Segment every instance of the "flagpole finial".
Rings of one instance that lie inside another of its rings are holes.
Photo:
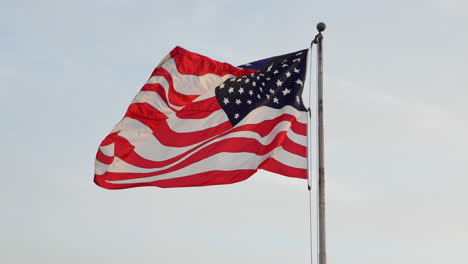
[[[316,27],[319,32],[321,32],[325,31],[326,27],[326,24],[322,22],[321,22],[319,23],[318,23]]]
[[[326,28],[326,24],[322,22],[321,22],[317,24],[316,27],[319,32],[312,41],[311,44],[311,46],[318,43],[318,40],[323,38],[322,33]]]

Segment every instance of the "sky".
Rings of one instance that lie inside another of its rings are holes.
[[[245,263],[310,263],[309,198],[305,181],[262,172],[241,183],[222,186],[171,189],[141,188],[113,191],[103,189],[93,184],[94,158],[100,142],[122,117],[128,105],[161,59],[176,45],[235,65],[307,48],[316,33],[315,25],[322,20],[328,25],[324,35],[325,129],[328,263],[368,264],[419,263],[467,263],[468,259],[468,168],[468,99],[467,50],[468,4],[462,0],[326,1],[123,1],[48,1],[1,0],[0,8],[0,110],[2,149],[0,153],[2,189],[0,193],[0,262],[13,264],[98,263],[124,264],[129,263]]]

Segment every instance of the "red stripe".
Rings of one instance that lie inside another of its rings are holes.
[[[118,138],[120,144],[115,144],[114,151],[115,156],[118,157],[128,163],[143,168],[158,168],[166,166],[176,162],[186,156],[200,149],[204,146],[214,141],[218,136],[183,153],[163,161],[156,161],[145,159],[135,152],[134,147],[129,141],[122,137],[116,135],[115,138]],[[220,152],[236,152],[234,148],[225,148],[225,144],[239,144],[239,146],[243,144],[249,144],[248,141],[253,139],[242,140],[244,138],[231,138],[215,142],[209,146],[216,151],[208,155],[204,155],[204,158]],[[294,142],[285,136],[282,143],[277,143],[282,145],[283,149],[291,153],[304,157],[306,157],[306,147],[298,144]],[[108,165],[112,162],[113,158],[111,158],[109,163],[109,157],[105,156],[101,161],[100,155],[97,159]],[[252,146],[241,148],[242,152],[250,152]],[[256,146],[253,151],[257,151]],[[252,152],[253,153],[262,154],[258,152]],[[259,147],[263,145],[258,143]],[[197,155],[200,153],[196,153],[192,155]],[[287,134],[287,132],[280,132],[282,133]]]
[[[275,118],[274,119],[266,120],[256,124],[248,124],[233,128],[232,131],[250,131],[255,132],[261,136],[264,137],[271,133],[272,129],[279,123],[284,121],[288,121],[291,122],[292,126],[296,123],[300,122],[296,121],[296,117],[292,115],[288,114],[282,114],[282,115]]]
[[[196,75],[201,76],[207,74],[216,74],[220,76],[231,74],[237,76],[243,76],[251,73],[256,72],[256,70],[246,69],[240,69],[229,64],[216,61],[205,56],[195,53],[186,50],[178,46],[170,52],[171,57],[175,60],[177,68],[180,74],[185,74]]]
[[[229,133],[240,131],[251,131],[256,133],[263,137],[269,134],[274,127],[279,123],[283,121],[288,121],[292,123],[292,126],[297,126],[296,117],[289,114],[285,114],[270,120],[266,120],[257,124],[248,124],[232,128],[232,124],[228,121],[222,123],[217,126],[198,131],[179,133],[172,130],[166,122],[163,122],[155,124],[150,120],[140,120],[146,125],[151,128],[152,128],[154,136],[165,146],[178,147],[183,147],[192,145],[216,136],[222,136],[221,134],[229,129]]]
[[[259,166],[259,168],[265,170],[275,173],[290,177],[300,178],[307,179],[307,169],[303,169],[291,167],[284,164],[278,161],[273,158],[268,158],[263,164]]]
[[[145,183],[123,184],[114,184],[106,182],[102,175],[95,175],[94,181],[97,185],[107,189],[123,189],[135,187],[152,186],[165,188],[172,187],[193,187],[200,186],[219,185],[230,184],[242,181],[247,179],[257,171],[255,170],[237,170],[233,171],[209,171],[202,173],[187,176],[178,178],[157,181]]]
[[[259,134],[263,137],[269,134],[278,123],[292,117],[288,115],[283,115],[275,119],[266,121],[254,126],[250,125],[245,125],[229,130],[231,125],[228,121],[216,127],[200,131],[188,133],[177,133],[170,129],[166,122],[160,122],[158,127],[153,121],[145,120],[141,121],[153,129],[153,134],[160,143],[166,146],[177,147],[193,145],[211,138],[211,139],[175,157],[170,158],[164,161],[153,161],[143,158],[134,151],[134,146],[126,139],[117,135],[117,133],[113,133],[106,138],[106,143],[102,142],[101,146],[114,143],[114,149],[115,155],[128,163],[144,168],[155,168],[169,165],[173,162],[177,161],[194,151],[218,138],[234,132],[245,131],[251,131]],[[291,153],[306,157],[306,147],[294,142],[286,136],[281,144],[285,150]],[[291,123],[298,123],[295,120]],[[155,126],[151,127],[153,123]]]
[[[285,150],[293,154],[295,154],[302,157],[307,157],[307,147],[299,144],[293,141],[288,137],[286,137],[282,146],[284,150]]]
[[[192,102],[192,103],[187,105],[183,108],[176,112],[177,117],[178,117],[182,119],[202,119],[207,117],[214,112],[221,109],[216,97],[212,97],[207,99],[196,102]]]
[[[286,135],[287,131],[282,131],[276,135],[274,139],[267,145],[262,144],[255,139],[245,138],[230,138],[214,143],[203,148],[193,154],[181,162],[169,168],[155,172],[139,173],[120,173],[106,172],[105,176],[107,180],[123,180],[146,177],[155,176],[164,174],[179,170],[190,165],[198,162],[216,154],[224,152],[233,153],[245,152],[246,153],[253,153],[257,155],[262,156],[270,152],[282,144]],[[147,161],[145,165],[157,165],[153,163],[160,163],[162,162],[151,161]],[[145,167],[140,163],[144,160],[137,160],[139,167]]]
[[[172,111],[176,112],[177,110],[171,107],[169,103],[168,102],[166,92],[164,88],[161,84],[157,83],[153,83],[155,84],[146,84],[142,87],[141,91],[152,91],[157,93],[160,97]]]
[[[217,136],[187,151],[169,159],[161,161],[156,161],[145,159],[135,152],[134,147],[128,140],[117,135],[113,136],[119,144],[114,144],[114,152],[116,156],[128,163],[143,168],[159,168],[173,163],[208,144],[218,138],[227,135],[233,131],[228,132]],[[283,141],[278,143],[278,147],[280,144],[286,151],[306,158],[306,147],[296,143],[286,136],[282,137]],[[226,139],[212,144],[211,146],[219,152],[237,152],[233,149],[223,149],[222,147],[228,140],[232,141],[239,138],[233,138],[229,139]],[[247,138],[245,142],[240,141],[233,144],[246,144],[250,140],[256,140]],[[241,151],[246,152],[250,152],[248,148],[242,148]],[[107,161],[103,163],[110,164]],[[284,130],[282,133],[287,134]],[[208,155],[204,157],[210,156]]]
[[[130,153],[134,151],[134,146],[129,143],[125,138],[119,136],[117,131],[108,135],[103,141],[100,146],[106,146],[110,144],[114,143],[114,156],[117,156],[121,158]],[[97,156],[97,158],[101,158],[101,155],[99,154],[100,150],[99,149]],[[103,162],[106,160],[104,158],[103,160],[97,159],[100,161],[107,164],[107,162]]]
[[[167,81],[169,85],[168,91],[168,98],[170,103],[177,106],[184,106],[190,103],[200,95],[185,95],[176,91],[174,87],[173,81],[172,77],[168,71],[163,68],[157,68],[153,73],[153,75],[161,76],[165,78]]]
[[[299,122],[293,122],[291,128],[291,130],[297,134],[304,136],[307,136],[307,125],[303,123]]]
[[[114,158],[113,156],[111,157],[105,155],[100,149],[99,147],[98,150],[98,151],[96,155],[96,159],[102,163],[109,165],[113,162]]]
[[[113,132],[115,133],[112,133],[107,136],[104,139],[101,143],[100,146],[106,146],[110,144],[115,143],[114,137],[119,133],[117,132]]]
[[[130,164],[143,168],[160,168],[169,165],[198,150],[209,144],[213,141],[219,137],[213,138],[185,152],[166,160],[159,161],[149,160],[142,157],[136,153],[134,148],[129,141],[124,138],[119,137],[121,144],[114,148],[115,156]],[[263,145],[254,139],[238,137],[239,138],[230,138],[218,141],[210,145],[209,148],[213,150],[213,152],[204,154],[201,158],[206,158],[220,152],[248,152],[255,153],[262,156],[273,149],[270,148],[261,152],[257,148],[261,149]],[[305,147],[294,142],[287,137],[287,131],[279,132],[276,137],[281,134],[281,141],[278,141],[277,146],[282,146],[284,150],[303,157],[307,156]],[[248,146],[250,141],[257,145]],[[229,144],[237,144],[238,146],[225,146]],[[120,147],[123,143],[128,147]],[[202,155],[198,152],[192,155]],[[206,150],[209,147],[205,147]]]
[[[145,120],[147,120],[151,122],[153,126],[156,126],[162,122],[167,119],[167,116],[158,110],[148,103],[134,103],[129,106],[129,107],[126,114],[125,113],[125,117],[129,117],[140,121]]]
[[[183,133],[179,133],[172,131],[167,122],[163,122],[156,128],[158,129],[153,129],[153,135],[159,140],[162,145],[173,147],[183,147],[192,145],[208,139],[221,134],[226,131],[233,127],[229,120],[222,123],[214,127],[208,128],[198,131]]]

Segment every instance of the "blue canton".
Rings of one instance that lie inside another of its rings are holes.
[[[252,111],[260,106],[264,106],[279,109],[289,105],[301,111],[307,111],[302,102],[302,95],[305,79],[307,56],[307,49],[296,52],[254,62],[239,66],[240,68],[257,70],[259,71],[242,77],[236,77],[228,79],[216,88],[215,91],[218,102],[226,113],[232,124],[234,126]]]

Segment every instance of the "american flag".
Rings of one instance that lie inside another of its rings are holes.
[[[142,186],[175,187],[202,186],[235,183],[246,179],[260,169],[291,177],[307,178],[307,113],[301,98],[306,71],[307,49],[254,62],[237,67],[176,47],[155,69],[147,82],[132,101],[124,117],[102,142],[96,156],[94,181],[99,186],[109,189],[118,189]]]

